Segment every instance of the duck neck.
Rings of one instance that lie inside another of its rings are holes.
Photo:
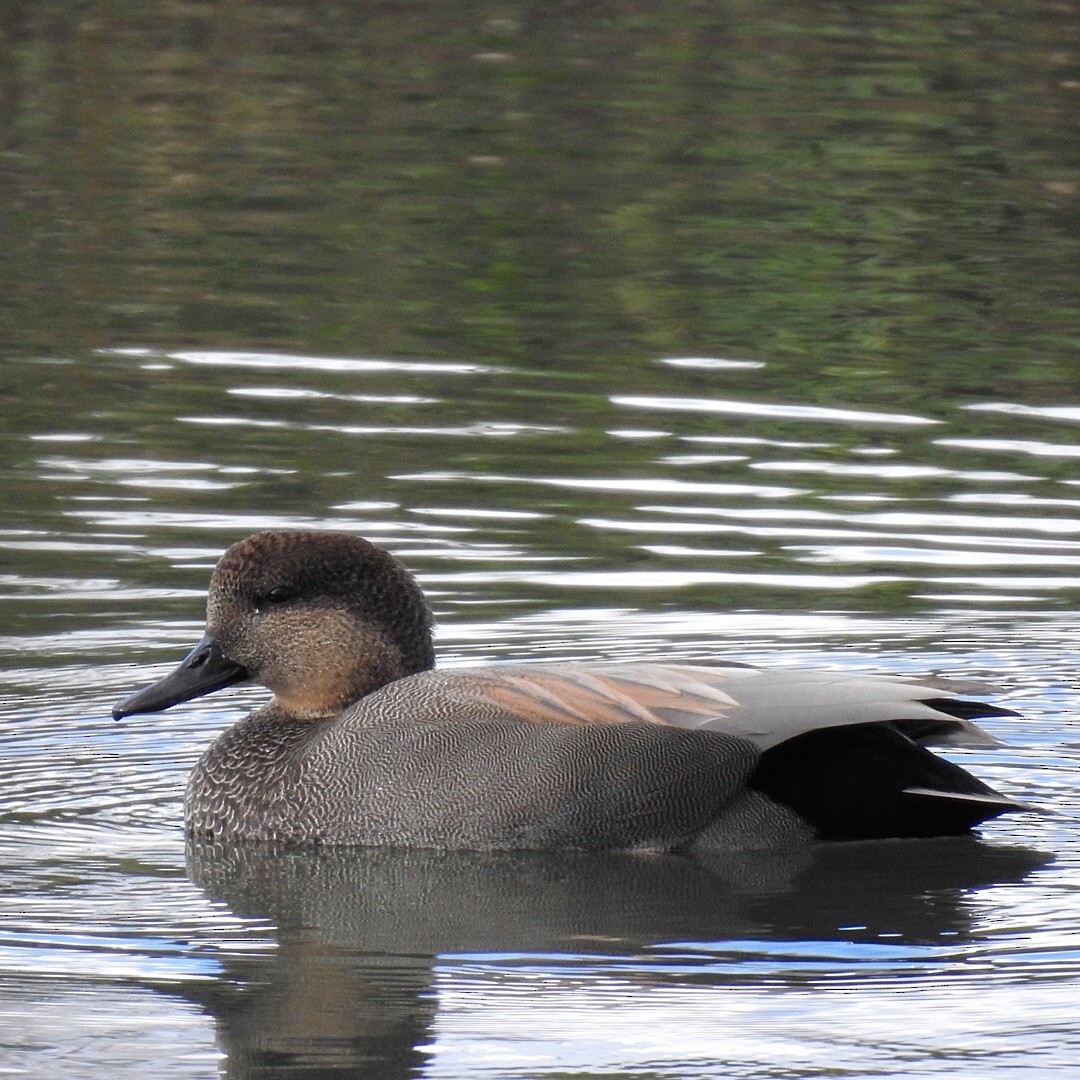
[[[405,617],[399,610],[392,624],[379,625],[378,636],[391,640],[396,651],[395,664],[397,671],[392,677],[383,680],[383,684],[398,678],[432,669],[435,665],[435,656],[433,640],[433,616],[418,586],[410,577],[406,583],[413,593],[412,603],[405,609],[411,614]]]

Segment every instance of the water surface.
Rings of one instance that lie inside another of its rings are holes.
[[[824,13],[790,5],[479,12],[464,20],[436,5],[207,8],[171,2],[109,10],[40,3],[3,17],[2,288],[0,670],[0,1071],[38,1077],[543,1076],[1071,1076],[1080,1057],[1075,899],[1080,882],[1076,602],[1080,570],[1080,368],[1076,352],[1076,33],[1064,8],[952,10],[921,3]],[[108,714],[118,696],[167,670],[200,635],[206,579],[223,547],[261,527],[346,528],[388,546],[416,570],[436,609],[441,662],[667,657],[982,678],[1020,715],[988,721],[1004,748],[955,753],[978,776],[1047,812],[992,822],[972,841],[846,845],[696,864],[673,858],[215,851],[184,846],[179,804],[186,773],[215,734],[262,698],[245,687],[117,725]]]

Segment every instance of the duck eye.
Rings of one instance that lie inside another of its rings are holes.
[[[266,593],[264,599],[268,604],[279,604],[284,603],[294,598],[296,594],[294,590],[286,586],[275,586]]]

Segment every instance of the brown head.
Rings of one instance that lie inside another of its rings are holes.
[[[173,675],[117,705],[114,716],[157,710],[248,677],[272,690],[281,709],[300,720],[331,715],[383,685],[433,666],[432,617],[418,584],[397,559],[364,539],[340,532],[263,532],[235,544],[224,553],[213,573],[208,596],[206,636]]]

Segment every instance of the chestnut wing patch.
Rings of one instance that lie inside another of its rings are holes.
[[[637,722],[688,728],[701,727],[738,708],[736,700],[716,685],[723,680],[723,671],[666,665],[640,664],[592,666],[591,665],[507,666],[475,688],[501,713],[532,722],[569,725],[614,724]]]

